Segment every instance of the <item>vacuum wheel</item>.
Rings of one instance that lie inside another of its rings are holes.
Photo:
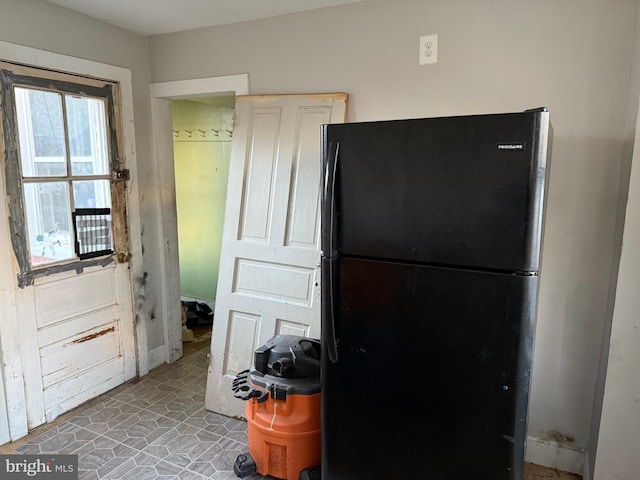
[[[234,464],[233,469],[237,477],[242,478],[256,473],[256,464],[252,456],[248,453],[245,453],[238,455]]]
[[[319,466],[315,466],[315,467],[308,468],[301,471],[299,475],[299,480],[321,480],[321,470]]]

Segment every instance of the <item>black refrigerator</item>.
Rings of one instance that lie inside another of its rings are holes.
[[[443,480],[520,480],[523,476],[529,386],[535,326],[550,125],[548,110],[541,108],[525,112],[326,125],[322,127],[324,185],[322,203],[322,480],[384,480],[404,478]]]

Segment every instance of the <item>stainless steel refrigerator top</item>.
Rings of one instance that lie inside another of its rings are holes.
[[[518,113],[434,118],[332,125],[323,126],[324,191],[322,208],[323,478],[328,480],[401,478],[408,475],[441,480],[486,479],[522,479],[527,410],[541,246],[550,116],[545,108]]]

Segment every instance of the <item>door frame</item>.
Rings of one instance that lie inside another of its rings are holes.
[[[110,80],[120,83],[121,117],[123,137],[123,153],[126,165],[131,175],[127,190],[128,219],[130,251],[132,258],[129,265],[131,279],[143,277],[141,242],[131,242],[131,238],[141,238],[141,225],[138,199],[137,166],[135,150],[135,135],[133,117],[133,91],[131,70],[124,68],[2,41],[0,41],[0,59],[21,64]],[[28,360],[22,354],[24,340],[20,335],[20,327],[16,314],[16,302],[15,279],[12,272],[12,249],[4,249],[0,254],[0,266],[9,268],[2,268],[5,289],[0,289],[0,347],[2,358],[5,402],[0,407],[0,425],[5,407],[10,439],[15,440],[26,435],[28,431],[28,417],[38,406],[29,404],[25,391],[24,373],[29,367]],[[147,331],[143,315],[138,323],[133,320],[136,312],[131,311],[132,319],[136,333],[136,343],[138,366],[138,372],[142,370],[141,365],[147,365]],[[0,220],[3,224],[0,233],[5,241],[10,240],[6,233],[6,209],[4,199],[0,208]],[[4,185],[0,185],[0,194],[4,198]]]
[[[152,153],[155,169],[158,175],[159,189],[158,239],[159,261],[161,275],[159,296],[162,300],[161,306],[164,343],[149,352],[147,368],[151,369],[164,363],[171,363],[182,357],[182,334],[180,301],[181,297],[178,251],[178,238],[172,129],[171,101],[225,95],[247,95],[249,91],[248,74],[232,75],[156,83],[150,85],[152,136],[154,148]]]

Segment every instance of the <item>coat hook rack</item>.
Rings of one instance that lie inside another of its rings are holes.
[[[193,138],[193,134],[199,132],[199,138],[207,138],[208,132],[210,131],[213,133],[209,135],[209,138],[214,137],[220,137],[220,132],[226,132],[230,138],[233,136],[233,129],[226,128],[214,129],[216,128],[204,129],[199,128],[195,130],[180,129],[182,130],[171,129],[175,138],[180,138],[182,133],[186,134],[186,138]],[[223,141],[229,141],[227,140],[220,140]]]

